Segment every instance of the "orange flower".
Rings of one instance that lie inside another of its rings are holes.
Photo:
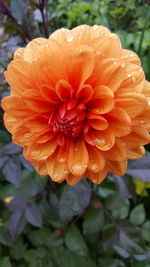
[[[127,167],[127,159],[137,159],[144,155],[143,145],[149,143],[150,115],[150,108],[148,101],[150,94],[150,84],[145,80],[145,76],[140,64],[140,60],[136,54],[128,50],[122,49],[118,36],[112,33],[106,28],[102,26],[92,26],[82,25],[71,30],[61,29],[54,32],[49,39],[38,38],[30,42],[26,48],[20,48],[15,52],[14,59],[9,65],[5,75],[6,79],[11,87],[11,95],[3,99],[2,105],[5,112],[4,118],[6,127],[12,134],[14,143],[24,147],[24,155],[34,166],[41,175],[49,175],[56,183],[66,180],[68,184],[75,184],[85,175],[94,183],[100,184],[108,172],[123,176]]]

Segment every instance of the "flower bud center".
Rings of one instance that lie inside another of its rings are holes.
[[[86,106],[81,102],[77,99],[71,99],[71,100],[60,105],[57,111],[51,116],[49,120],[49,124],[53,127],[53,132],[57,133],[60,132],[64,134],[66,136],[71,136],[75,137],[80,135],[82,133],[84,125],[86,118]]]

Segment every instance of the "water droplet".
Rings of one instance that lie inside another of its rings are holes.
[[[31,133],[26,133],[22,136],[25,138],[31,137]]]
[[[47,155],[43,155],[43,157],[42,155],[40,159],[43,160],[45,160],[49,157]]]
[[[81,24],[80,29],[84,29],[85,27],[86,26],[82,25]]]
[[[99,144],[106,144],[106,140],[102,139],[96,139],[96,142]]]
[[[81,165],[80,165],[77,164],[73,166],[72,169],[74,172],[79,171],[83,170],[82,169]]]
[[[70,34],[68,34],[66,39],[67,39],[68,42],[71,42],[73,40],[73,36]]]
[[[139,122],[142,124],[146,123],[142,120]]]
[[[96,164],[92,164],[91,167],[91,168],[94,172],[97,168],[97,165]]]
[[[98,25],[94,25],[93,28],[93,30],[96,30],[100,27]]]
[[[97,183],[97,179],[93,179],[93,182],[96,183]]]
[[[125,67],[125,63],[123,63],[125,62],[121,63],[121,67]]]
[[[102,54],[102,50],[101,52],[98,48],[96,51],[97,56],[98,55]]]
[[[80,47],[79,52],[82,53],[83,51],[82,47],[81,49]]]
[[[133,52],[131,55],[130,53],[130,57],[134,57],[134,56]]]
[[[31,154],[33,156],[40,154],[39,153],[39,151],[32,151]]]
[[[61,31],[64,32],[65,32],[66,29],[65,28],[61,28]]]
[[[132,74],[130,73],[126,76],[131,77],[132,77]]]
[[[117,35],[112,33],[110,36],[111,37],[114,39],[118,39]]]
[[[143,72],[143,70],[140,66],[138,69],[139,72]]]
[[[113,61],[113,64],[117,65],[119,63],[117,61]]]

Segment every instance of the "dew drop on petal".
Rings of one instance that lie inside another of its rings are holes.
[[[22,136],[25,138],[27,138],[31,136],[31,134],[30,133],[26,133]]]
[[[72,169],[74,172],[79,171],[83,170],[82,169],[81,165],[77,165],[77,164],[73,166]]]
[[[95,31],[97,30],[99,26],[98,25],[94,25],[93,28],[94,32]]]
[[[61,31],[64,32],[65,32],[65,28],[61,28]]]
[[[96,170],[98,166],[96,164],[92,164],[91,167],[91,168],[94,172]]]
[[[41,155],[41,160],[45,160],[49,157],[47,155],[43,155],[42,157]]]
[[[31,154],[33,156],[40,154],[39,153],[39,151],[32,151]]]
[[[66,38],[67,41],[70,42],[73,40],[73,36],[70,34],[68,34]]]

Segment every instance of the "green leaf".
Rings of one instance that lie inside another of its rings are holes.
[[[59,236],[55,234],[50,234],[52,235],[48,238],[47,239],[45,245],[50,248],[54,248],[55,247],[56,248],[62,245],[63,243],[63,239]]]
[[[150,221],[146,221],[142,226],[142,235],[145,240],[150,242]]]
[[[29,250],[25,252],[24,258],[27,262],[31,262],[37,260],[39,257],[39,259],[42,258],[46,257],[47,253],[47,252],[43,247],[39,247],[36,249],[29,249]]]
[[[6,246],[12,246],[12,240],[11,242],[10,237],[6,229],[4,228],[0,228],[0,244],[2,244]]]
[[[107,257],[109,258],[104,259],[106,258],[102,259],[104,258],[100,258],[99,263],[99,267],[126,267],[124,263],[120,260],[118,259],[111,258]]]
[[[145,210],[143,204],[141,204],[137,206],[131,211],[130,217],[129,219],[132,224],[137,225],[141,225],[144,221],[146,217]]]
[[[19,260],[21,260],[23,257],[25,253],[26,249],[26,248],[25,244],[21,243],[16,243],[18,244],[14,244],[12,248],[10,250],[11,255],[14,259]]]
[[[24,211],[16,211],[18,212],[14,212],[9,219],[9,226],[8,224],[10,234],[13,240],[15,240],[19,234],[23,231],[24,227]]]
[[[146,250],[145,245],[142,239],[141,238],[141,234],[138,228],[136,227],[132,227],[134,226],[126,221],[121,221],[118,226],[119,228],[119,238],[121,246],[131,255],[140,255],[144,254]]]
[[[124,203],[120,208],[116,209],[115,208],[112,212],[113,217],[117,219],[124,219],[128,216],[130,207],[130,203],[128,199],[125,199]]]
[[[115,226],[114,224],[107,224],[104,229],[103,232],[102,240],[103,242],[103,246],[105,250],[109,249],[110,248],[111,250],[114,245],[118,240],[118,231]]]
[[[39,208],[36,203],[32,203],[30,204],[29,204],[25,214],[27,221],[34,226],[41,227],[42,227],[43,221],[42,214]]]
[[[30,241],[33,244],[31,245],[37,246],[41,246],[45,244],[47,240],[51,237],[51,230],[48,228],[42,227],[44,228],[38,229],[40,230],[35,230],[29,233],[28,237]]]
[[[67,267],[78,267],[76,266],[82,267],[86,266],[87,267],[97,267],[97,266],[93,260],[91,260],[91,258],[83,256],[78,255],[63,247],[59,247],[56,251],[56,249],[52,249],[51,251],[54,262],[55,260],[56,266]]]
[[[130,257],[130,254],[124,249],[126,248],[123,248],[119,243],[118,245],[114,245],[114,249],[118,254],[119,255],[124,258],[126,258],[126,259]]]
[[[90,208],[86,214],[85,213],[83,224],[83,230],[85,234],[93,233],[98,232],[101,230],[104,224],[104,215],[102,209],[96,208]]]
[[[20,164],[18,160],[18,156],[12,156],[14,157],[9,157],[9,158],[5,163],[2,170],[6,180],[15,185],[16,185],[17,189],[20,185],[21,179],[21,168]]]
[[[12,265],[8,257],[5,257],[1,259],[0,262],[0,267],[12,267]]]
[[[59,211],[60,217],[63,222],[69,222],[72,218],[73,216],[77,215],[85,209],[89,204],[91,198],[91,194],[92,194],[91,188],[89,185],[86,181],[83,181],[72,187],[65,184],[60,201]]]
[[[88,253],[88,249],[86,244],[81,234],[76,226],[72,225],[71,225],[68,232],[67,233],[65,237],[65,243],[68,248],[69,249],[79,255],[87,255]]]

